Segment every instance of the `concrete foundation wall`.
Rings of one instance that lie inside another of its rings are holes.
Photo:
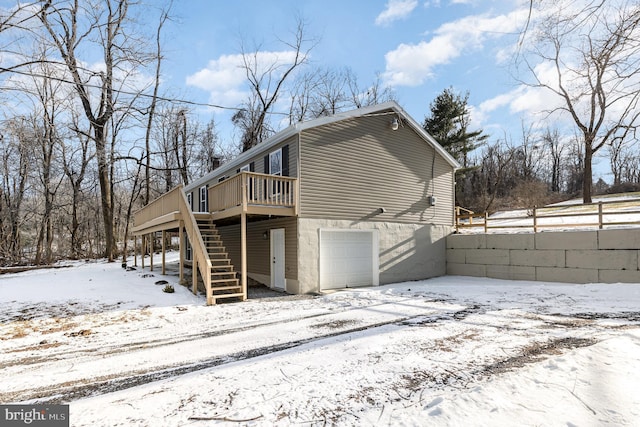
[[[333,220],[298,218],[298,239],[299,245],[298,258],[298,289],[288,289],[289,292],[300,293],[311,293],[320,291],[319,267],[320,263],[320,229],[369,230],[377,230],[379,254],[379,284],[385,284],[434,277],[444,275],[446,270],[446,236],[452,232],[452,227],[440,225],[405,224],[401,223]]]
[[[484,277],[513,280],[528,280],[579,283],[640,283],[640,229],[621,229],[617,230],[582,231],[570,232],[547,232],[532,234],[481,234],[471,235],[453,234],[448,236],[446,254],[447,263],[446,274],[451,275],[458,275]]]

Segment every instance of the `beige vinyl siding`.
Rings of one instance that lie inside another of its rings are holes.
[[[406,124],[393,132],[389,125],[393,115],[375,115],[323,126],[305,131],[301,135],[301,166],[300,181],[301,195],[300,216],[306,218],[343,219],[366,221],[383,221],[417,223],[453,224],[453,169],[434,149]],[[437,197],[436,207],[429,206],[427,198],[430,194]],[[378,208],[385,208],[385,213],[379,213]]]
[[[247,272],[270,276],[270,241],[263,238],[263,233],[272,229],[285,228],[285,278],[297,280],[298,276],[297,265],[298,250],[297,237],[298,232],[296,218],[279,218],[271,220],[252,222],[247,223]],[[236,271],[241,271],[240,258],[240,224],[218,228],[219,232]]]
[[[243,166],[254,162],[256,173],[264,173],[264,157],[286,145],[289,145],[289,176],[294,177],[298,177],[298,169],[297,165],[298,157],[298,136],[294,135],[273,147],[268,150],[260,152],[241,165],[240,165],[235,169],[226,173],[227,176],[232,176],[236,175],[238,169]],[[215,180],[217,184],[217,177]]]

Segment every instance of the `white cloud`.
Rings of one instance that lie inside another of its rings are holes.
[[[551,110],[555,110],[554,118],[554,122],[559,123],[564,123],[569,118],[556,109],[563,106],[562,99],[551,91],[543,88],[521,85],[508,92],[503,93],[482,102],[478,107],[476,113],[477,119],[483,122],[487,121],[491,115],[496,113],[499,109],[506,109],[509,114],[513,114],[519,116],[529,123],[537,123],[542,126],[545,126]],[[505,114],[498,113],[501,117]]]
[[[509,33],[513,33],[519,29],[522,22],[526,17],[526,10],[517,10],[508,14],[491,17],[484,15],[469,16],[440,26],[429,41],[422,41],[417,44],[402,44],[385,55],[386,69],[383,75],[386,82],[392,86],[414,86],[422,84],[425,80],[433,76],[435,66],[447,64],[467,51],[480,50],[488,39],[495,39]]]
[[[238,54],[234,55],[224,55],[217,59],[209,61],[206,67],[187,77],[186,84],[202,89],[209,92],[211,102],[220,105],[235,105],[241,102],[246,94],[240,88],[246,80],[245,74],[241,67],[242,65],[242,56]]]
[[[500,108],[510,105],[513,100],[516,96],[517,90],[506,93],[501,94],[493,98],[486,100],[479,105],[479,110],[484,114],[492,112]]]
[[[209,61],[206,67],[186,77],[187,84],[210,92],[210,102],[217,105],[230,106],[236,106],[246,99],[248,94],[246,74],[244,68],[243,56],[239,54],[223,55],[217,59]],[[247,57],[257,71],[258,76],[270,70],[277,74],[280,68],[291,63],[296,55],[293,51],[269,51],[265,52],[248,53]]]
[[[378,15],[375,21],[376,25],[385,26],[389,25],[396,20],[403,19],[410,15],[412,11],[418,6],[418,0],[388,0],[385,10]]]

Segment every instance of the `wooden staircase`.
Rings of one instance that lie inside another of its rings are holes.
[[[237,298],[246,299],[241,286],[240,281],[223,244],[221,237],[213,221],[209,218],[201,218],[196,218],[197,226],[199,230],[211,262],[210,281],[210,286],[207,290],[207,304],[216,304],[216,300],[227,298]]]

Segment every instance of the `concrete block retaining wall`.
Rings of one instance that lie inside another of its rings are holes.
[[[610,230],[563,232],[545,232],[533,234],[452,234],[447,237],[447,274],[515,280],[527,280],[578,283],[640,283],[640,229],[618,229]]]

